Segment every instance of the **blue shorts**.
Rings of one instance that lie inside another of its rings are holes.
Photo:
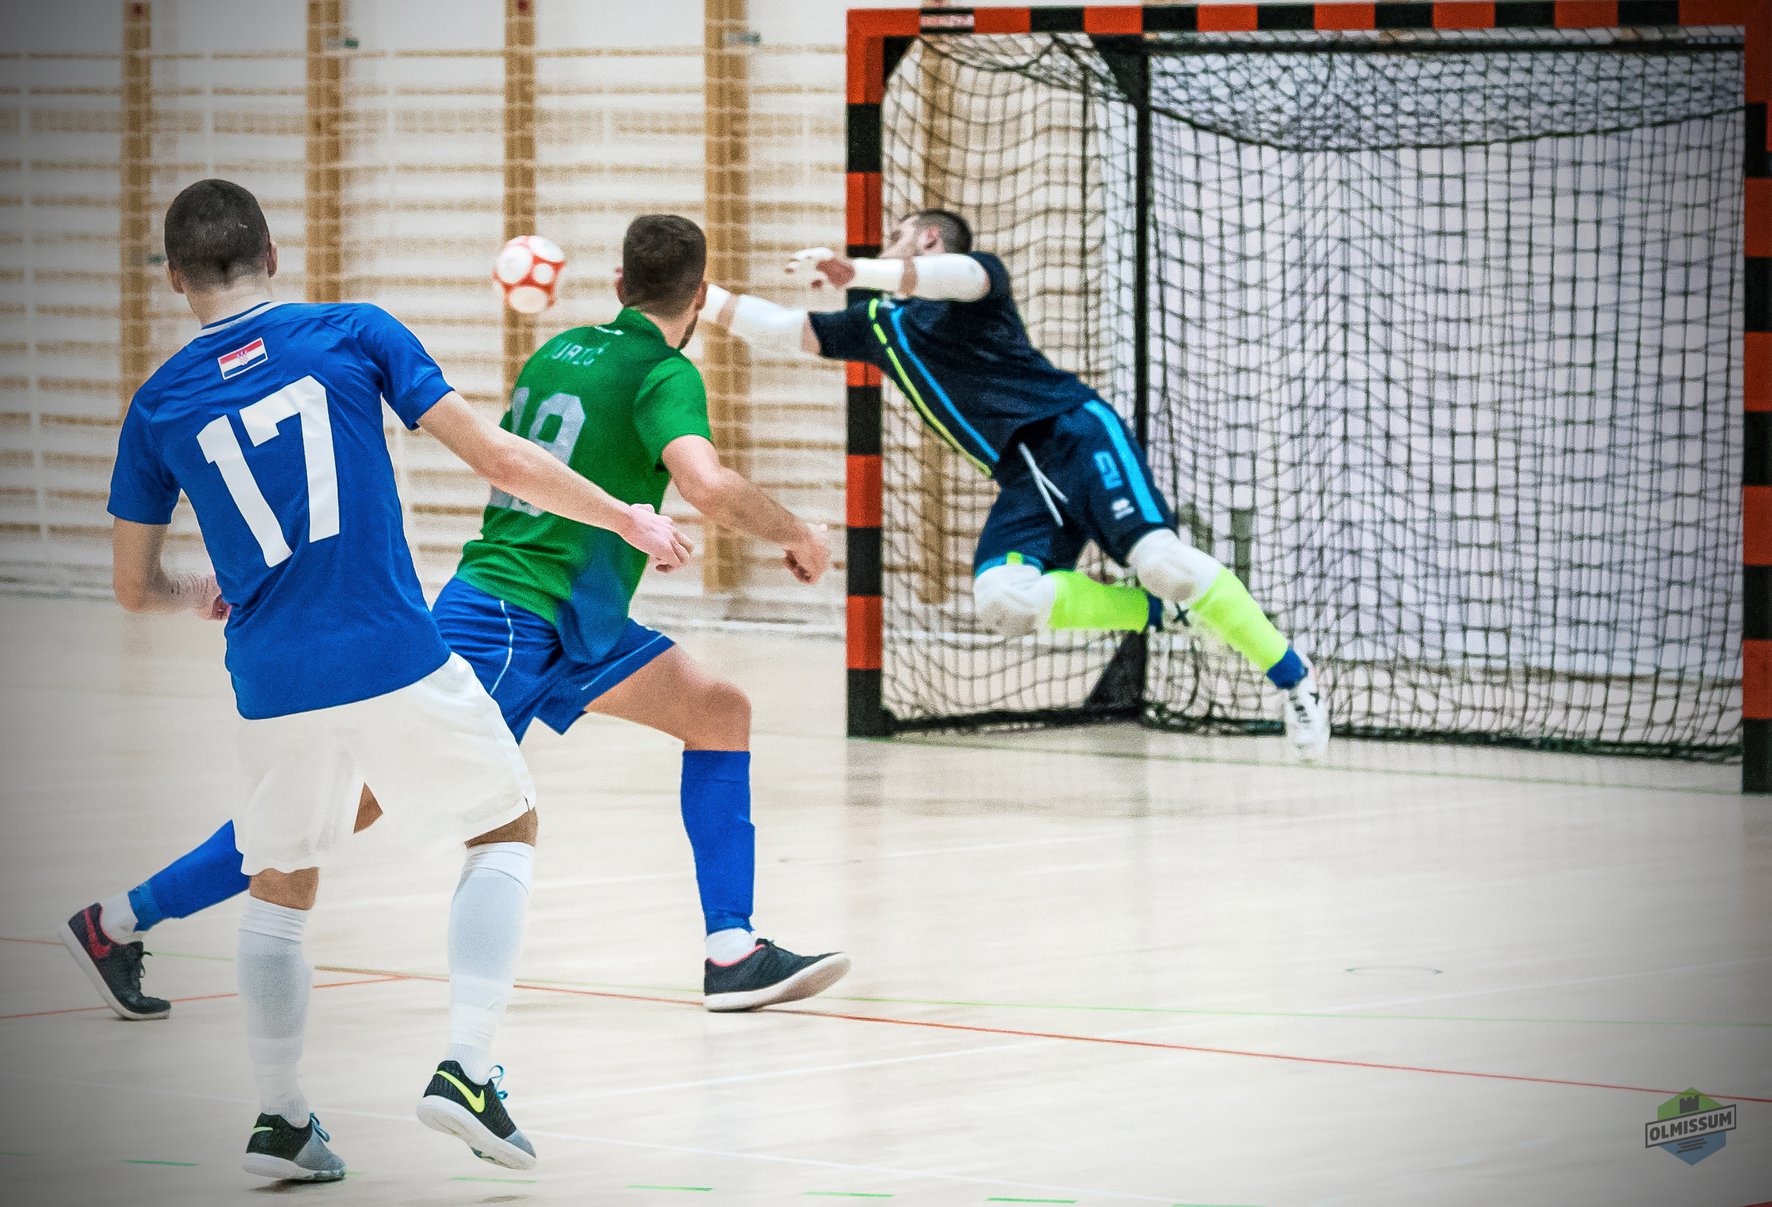
[[[974,558],[974,574],[1004,563],[1012,552],[1045,570],[1073,569],[1086,543],[1093,541],[1110,557],[1123,564],[1136,541],[1157,528],[1174,528],[1173,512],[1153,482],[1143,454],[1125,422],[1104,403],[1095,400],[1021,434],[999,462],[996,473],[999,492],[981,532]],[[1023,445],[1055,490],[1049,491],[1050,508],[1022,453]]]
[[[520,741],[535,718],[563,735],[593,701],[640,670],[675,644],[668,637],[630,619],[614,645],[595,662],[576,661],[565,654],[556,627],[543,617],[489,595],[459,578],[452,578],[434,602],[432,613],[447,645],[469,663],[499,708],[513,736]]]

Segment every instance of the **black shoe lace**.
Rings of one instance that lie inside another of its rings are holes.
[[[132,993],[139,994],[147,952],[140,941],[119,947],[122,960],[120,972],[125,985]]]

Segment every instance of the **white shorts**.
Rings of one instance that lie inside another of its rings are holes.
[[[461,843],[516,820],[534,806],[534,784],[507,725],[466,661],[453,653],[441,668],[405,688],[346,705],[244,722],[240,743],[241,760],[251,783],[250,797],[234,821],[243,870],[248,875],[268,869],[290,872],[323,865],[353,831],[362,786],[369,786],[389,819],[402,829],[414,824],[429,836]]]

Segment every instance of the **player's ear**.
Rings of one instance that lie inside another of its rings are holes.
[[[164,266],[166,277],[169,285],[173,292],[182,296],[186,293],[185,285],[181,276],[169,261]]]
[[[617,266],[614,271],[614,290],[619,303],[626,305],[623,271],[621,267]]]
[[[265,259],[265,274],[267,278],[274,278],[277,272],[279,261],[279,249],[275,242],[268,242],[268,248]]]
[[[709,285],[705,278],[698,288],[693,304],[691,308],[696,315],[700,314],[706,303]]]

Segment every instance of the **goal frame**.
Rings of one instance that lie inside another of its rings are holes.
[[[1743,99],[1745,112],[1743,326],[1740,369],[1744,407],[1742,505],[1742,791],[1772,794],[1772,122],[1772,4],[1750,0],[1380,0],[1332,3],[1225,3],[1003,7],[910,7],[853,9],[847,13],[846,160],[846,243],[850,256],[876,256],[882,247],[882,104],[886,82],[913,41],[921,37],[1071,32],[1102,38],[1142,38],[1146,33],[1270,31],[1620,29],[1649,26],[1733,26],[1743,30]],[[850,362],[846,378],[846,617],[847,731],[850,737],[885,737],[897,729],[883,701],[883,400],[881,372],[871,366]],[[1133,402],[1139,417],[1148,412],[1148,380],[1140,373]]]

